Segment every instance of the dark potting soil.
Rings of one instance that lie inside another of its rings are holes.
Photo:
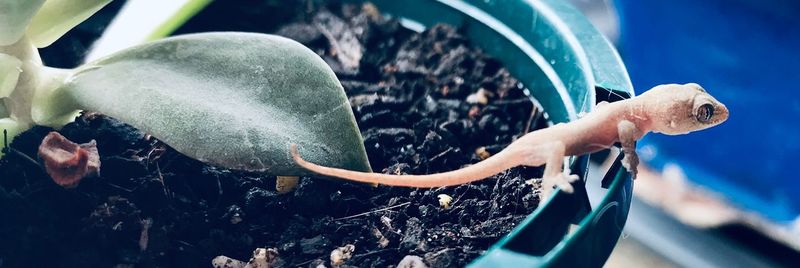
[[[78,144],[96,139],[102,162],[100,177],[85,179],[75,190],[58,187],[43,171],[35,151],[50,129],[39,126],[18,136],[10,146],[11,151],[0,163],[0,267],[108,267],[121,264],[149,267],[208,267],[213,257],[221,254],[246,261],[257,246],[276,249],[284,266],[316,267],[320,263],[329,266],[331,250],[349,244],[355,245],[355,253],[344,265],[364,267],[392,267],[407,255],[418,255],[431,267],[463,266],[476,258],[538,206],[537,188],[524,183],[528,179],[541,176],[540,168],[515,168],[485,180],[459,186],[433,189],[415,189],[357,184],[317,177],[303,177],[295,191],[283,195],[275,192],[275,177],[211,167],[182,155],[163,143],[115,119],[89,111],[59,131]],[[480,147],[490,154],[498,151],[527,130],[545,127],[548,123],[525,94],[522,86],[498,62],[471,46],[463,36],[448,26],[435,26],[420,34],[402,28],[397,21],[382,19],[372,7],[303,4],[293,16],[271,30],[298,40],[319,53],[337,73],[351,101],[373,169],[377,172],[421,174],[450,170],[481,161]],[[438,194],[449,194],[454,200],[448,210],[439,206]]]

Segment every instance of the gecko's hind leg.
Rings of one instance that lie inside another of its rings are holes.
[[[532,166],[540,166],[545,163],[545,167],[542,179],[542,193],[539,200],[546,200],[552,192],[554,187],[557,186],[563,191],[571,194],[574,190],[571,183],[577,180],[579,176],[566,174],[563,169],[565,153],[565,146],[563,142],[557,141],[527,148],[520,152],[523,157],[521,165]],[[534,180],[529,180],[528,183],[533,183]]]
[[[635,150],[636,148],[636,140],[640,139],[644,134],[637,128],[635,124],[626,120],[618,122],[618,130],[620,142],[624,156],[621,162],[624,167],[630,172],[633,179],[636,179],[638,171],[639,158]]]

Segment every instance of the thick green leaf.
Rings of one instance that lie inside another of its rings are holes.
[[[46,0],[0,0],[0,46],[5,46],[10,45],[18,41],[24,34],[32,18],[45,1]]]
[[[304,175],[309,173],[293,163],[289,149],[294,142],[309,160],[327,165],[362,171],[370,170],[359,131],[343,89],[332,71],[319,56],[295,41],[272,35],[242,33],[204,33],[170,38],[138,46],[81,67],[60,90],[81,109],[96,111],[118,118],[156,136],[184,154],[200,160],[231,168],[266,172],[277,175]]]
[[[68,31],[91,16],[107,4],[112,0],[48,0],[33,18],[27,31],[27,34],[36,47],[45,47],[50,45]]]

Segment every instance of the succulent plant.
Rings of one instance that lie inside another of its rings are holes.
[[[308,159],[331,166],[366,171],[370,169],[359,131],[343,89],[333,72],[318,55],[297,42],[274,35],[230,32],[204,33],[172,37],[139,45],[72,69],[51,68],[43,65],[37,50],[52,43],[70,29],[107,4],[110,0],[0,0],[0,129],[12,137],[36,125],[59,128],[73,120],[80,110],[95,111],[117,118],[155,136],[180,152],[196,159],[224,167],[292,176],[308,174],[305,170],[296,166],[289,152],[290,144],[299,144]]]

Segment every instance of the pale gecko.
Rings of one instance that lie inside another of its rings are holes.
[[[635,97],[611,103],[601,102],[593,111],[574,121],[559,124],[525,134],[496,154],[480,162],[454,171],[425,175],[396,175],[360,172],[322,166],[305,161],[299,154],[296,145],[291,145],[291,152],[297,164],[315,173],[360,182],[393,186],[428,188],[459,185],[489,177],[516,166],[538,166],[545,165],[542,181],[542,198],[549,196],[555,185],[568,194],[574,191],[570,183],[578,179],[577,175],[570,175],[563,169],[564,157],[569,156],[584,155],[609,148],[618,142],[624,154],[622,163],[635,179],[639,160],[635,150],[636,142],[649,132],[662,133],[668,135],[681,135],[715,126],[727,120],[729,112],[726,106],[707,93],[702,87],[694,83],[681,85],[675,84],[659,85]]]

